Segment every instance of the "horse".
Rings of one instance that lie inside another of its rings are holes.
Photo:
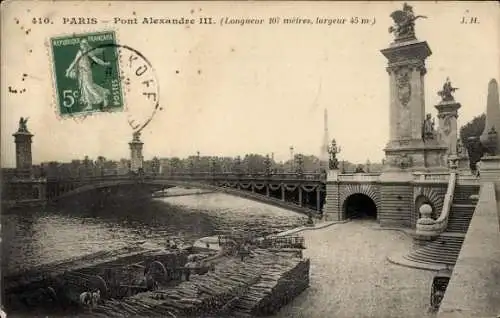
[[[100,290],[97,290],[97,291],[90,292],[92,291],[87,291],[80,294],[80,304],[84,306],[86,306],[90,309],[95,308],[100,300]]]
[[[158,289],[159,285],[158,284],[154,279],[153,276],[148,272],[150,271],[145,271],[145,273],[143,277],[138,279],[133,282],[135,285],[144,286],[149,290],[154,290]]]

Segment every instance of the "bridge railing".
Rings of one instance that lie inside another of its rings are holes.
[[[480,186],[480,181],[479,177],[468,172],[461,172],[457,177],[457,183],[461,185],[475,185]]]
[[[226,179],[243,180],[247,179],[250,180],[258,180],[279,179],[300,180],[304,179],[309,180],[320,180],[322,175],[319,173],[305,173],[301,174],[293,173],[271,173],[267,174],[263,173],[240,173],[242,174],[234,173],[210,173],[200,172],[202,173],[185,174],[181,173],[177,174],[176,173],[165,175],[158,175],[157,177],[161,178],[162,177],[167,179],[170,178],[181,178],[204,179],[221,179],[228,180]]]
[[[448,186],[446,192],[442,209],[440,216],[435,220],[430,217],[430,215],[424,215],[420,217],[417,221],[416,228],[416,234],[422,238],[432,238],[437,236],[446,230],[448,224],[448,220],[451,207],[453,200],[457,177],[457,172],[451,172],[449,176]]]
[[[56,181],[73,182],[80,182],[84,183],[89,182],[122,181],[138,179],[139,180],[192,180],[199,181],[222,180],[232,180],[236,181],[241,180],[247,180],[251,181],[260,180],[309,180],[316,181],[323,180],[324,175],[317,173],[305,173],[301,174],[291,173],[255,174],[218,173],[217,173],[198,172],[189,174],[183,173],[159,174],[145,174],[135,175],[131,174],[123,175],[95,176],[97,177],[84,177],[59,179]]]
[[[341,181],[378,181],[379,179],[380,173],[344,173],[338,175],[338,180]]]
[[[448,172],[416,172],[414,173],[413,174],[413,179],[415,182],[432,183],[440,182],[441,183],[448,183],[450,177],[450,173]]]

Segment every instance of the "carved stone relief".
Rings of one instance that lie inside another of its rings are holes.
[[[406,68],[401,68],[397,74],[397,79],[396,77],[398,92],[398,98],[402,106],[407,106],[410,100],[411,94],[411,87],[409,70]]]

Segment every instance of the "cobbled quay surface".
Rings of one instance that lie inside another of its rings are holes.
[[[434,272],[408,268],[390,263],[386,257],[392,254],[408,252],[412,245],[412,239],[402,232],[393,230],[382,230],[375,221],[365,220],[357,220],[342,224],[337,224],[318,230],[301,232],[305,239],[307,248],[303,255],[311,259],[310,287],[280,311],[275,317],[302,317],[306,318],[320,317],[355,318],[366,317],[436,317],[429,309],[431,284]]]

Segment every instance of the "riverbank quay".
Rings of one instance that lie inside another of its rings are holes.
[[[104,251],[65,260],[60,262],[50,263],[35,267],[31,269],[7,274],[2,277],[3,288],[5,293],[14,292],[30,284],[40,283],[69,271],[76,271],[98,265],[120,260],[125,260],[129,258],[139,257],[144,254],[151,251],[143,249],[140,245],[134,245],[110,251]]]
[[[293,228],[289,230],[284,231],[274,234],[263,236],[264,237],[255,238],[256,241],[272,240],[279,237],[295,236],[299,233],[307,231],[311,231],[323,229],[337,224],[342,224],[346,223],[350,221],[349,219],[341,221],[317,221],[312,225],[306,225]],[[221,250],[220,241],[220,236],[210,236],[208,237],[204,237],[199,239],[194,242],[193,246],[199,248],[205,248],[213,250]]]
[[[274,317],[279,318],[316,318],[331,317],[346,318],[357,317],[398,318],[402,317],[421,318],[434,318],[436,313],[430,310],[430,294],[434,272],[404,267],[390,263],[387,259],[388,254],[407,252],[413,245],[413,239],[401,231],[389,230],[382,230],[375,220],[360,219],[311,231],[307,229],[299,234],[304,237],[306,244],[303,255],[311,261],[310,276],[310,287],[281,309]]]
[[[173,275],[176,273],[167,273],[166,268],[176,269],[182,268],[187,261],[189,255],[196,253],[211,256],[213,252],[204,253],[198,249],[193,248],[168,250],[159,248],[153,249],[147,249],[141,246],[133,246],[110,251],[96,253],[57,263],[46,264],[32,269],[14,274],[3,278],[5,304],[9,311],[14,313],[18,312],[30,314],[30,308],[35,308],[49,304],[52,308],[77,308],[80,304],[80,293],[94,291],[100,291],[100,298],[123,297],[145,289],[139,283],[147,270],[154,276],[164,277],[168,275],[171,281],[180,280],[180,275]],[[49,310],[48,314],[55,314]]]
[[[193,317],[200,316],[233,317],[249,317],[273,314],[309,286],[309,260],[298,256],[297,250],[291,249],[276,250],[254,249],[249,257],[243,259],[232,256],[225,256],[218,258],[213,270],[201,275],[191,275],[190,279],[181,283],[174,287],[161,287],[157,290],[140,293],[120,300],[106,300],[85,317],[130,317],[134,316]]]

